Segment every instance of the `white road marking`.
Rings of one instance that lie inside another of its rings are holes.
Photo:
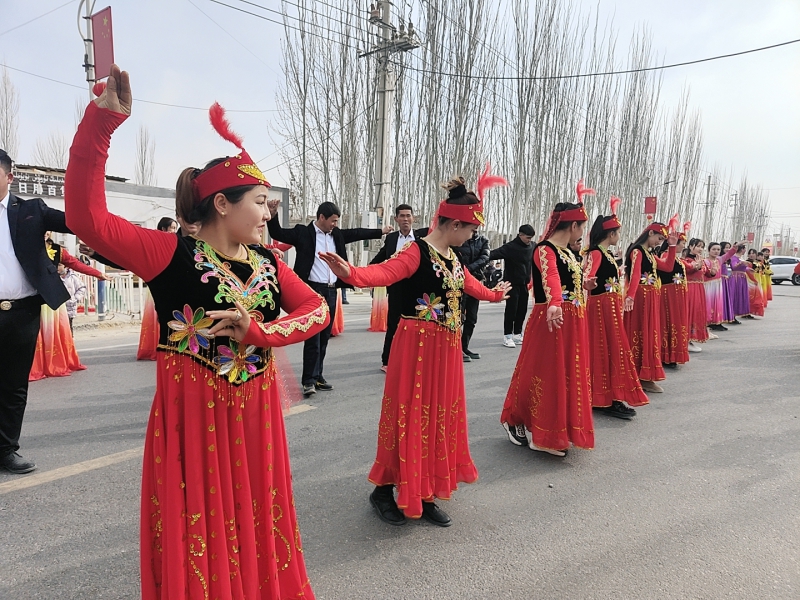
[[[299,405],[292,406],[286,414],[286,416],[303,413],[312,410],[316,409],[317,407],[306,404],[297,404]]]
[[[143,454],[143,446],[128,450],[86,461],[17,479],[0,484],[0,495],[40,485],[93,470],[105,467],[136,458],[141,458]]]

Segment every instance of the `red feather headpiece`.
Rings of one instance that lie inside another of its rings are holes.
[[[483,201],[486,191],[494,187],[509,185],[503,177],[491,174],[491,165],[487,162],[485,170],[478,176],[476,188],[478,192],[473,197],[477,198],[479,202],[464,205],[448,203],[444,199],[438,206],[431,229],[435,228],[438,224],[438,217],[445,217],[480,226],[485,224]],[[469,194],[464,186],[458,186],[457,190],[461,191],[461,196]]]
[[[579,179],[576,188],[576,193],[578,197],[578,208],[571,209],[563,211],[552,211],[548,220],[544,233],[540,239],[542,241],[549,239],[555,231],[555,229],[560,222],[566,222],[570,221],[583,222],[588,221],[589,217],[583,205],[583,195],[595,195],[595,190],[584,187],[583,179]]]
[[[680,225],[680,221],[678,213],[675,213],[668,223],[668,228],[670,232],[677,233]]]
[[[688,240],[688,235],[691,228],[691,223],[692,222],[688,221],[683,224],[682,233],[679,234],[679,239],[686,241]]]
[[[610,199],[611,218],[606,218],[603,222],[603,230],[610,230],[617,229],[623,227],[617,216],[617,211],[621,203],[621,199],[613,195]]]
[[[582,177],[578,182],[576,186],[576,192],[578,199],[578,203],[582,205],[583,203],[583,196],[588,195],[595,195],[595,190],[591,188],[585,188]]]
[[[209,110],[209,118],[213,127],[221,137],[236,146],[240,151],[236,156],[228,157],[222,162],[200,173],[193,181],[195,196],[195,204],[199,204],[204,199],[220,191],[235,187],[249,185],[263,185],[267,187],[271,187],[269,183],[259,168],[243,148],[243,139],[232,130],[226,117],[224,108],[215,102]]]

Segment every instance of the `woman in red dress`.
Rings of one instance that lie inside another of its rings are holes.
[[[532,282],[534,305],[527,322],[524,338],[535,343],[524,343],[518,358],[500,418],[510,440],[513,444],[563,457],[571,444],[577,447],[589,449],[594,447],[590,366],[590,346],[586,315],[586,297],[583,286],[593,290],[597,280],[588,279],[584,282],[581,266],[568,246],[583,237],[588,216],[582,202],[583,195],[594,192],[585,188],[581,179],[578,185],[579,204],[558,203],[551,214],[545,233],[533,253],[533,269]],[[532,434],[529,441],[525,430]]]
[[[686,233],[679,233],[676,249],[676,256],[671,269],[658,269],[658,274],[661,281],[661,328],[662,338],[661,355],[663,367],[674,368],[689,361],[689,328],[688,287],[686,267],[680,258],[680,254],[684,248],[686,240]],[[664,242],[660,248],[659,256],[668,251],[668,243]]]
[[[103,95],[88,106],[71,148],[65,196],[67,226],[105,257],[140,276],[151,288],[160,324],[156,391],[146,434],[142,482],[140,562],[143,600],[204,599],[309,599],[314,597],[305,569],[292,492],[290,466],[272,348],[298,342],[321,330],[330,319],[325,302],[259,242],[270,213],[266,208],[268,182],[227,126],[221,106],[211,107],[212,123],[220,134],[239,148],[237,155],[212,161],[204,169],[185,168],[176,185],[176,202],[190,222],[203,223],[198,235],[185,237],[139,228],[107,211],[103,178],[111,135],[130,114],[131,96],[128,74],[113,66]]]
[[[702,256],[705,245],[704,241],[693,237],[689,241],[685,257],[681,259],[686,269],[687,281],[689,336],[689,352],[701,352],[702,348],[696,344],[706,342],[709,338],[707,326],[707,302],[704,284],[707,268]]]
[[[626,257],[626,266],[629,278],[625,304],[625,314],[624,321],[627,334],[630,341],[639,378],[645,392],[660,393],[664,390],[656,382],[666,378],[663,370],[661,352],[661,303],[660,294],[661,282],[656,269],[672,270],[675,258],[675,247],[677,243],[677,235],[669,232],[664,224],[655,222],[649,225],[627,250]],[[669,237],[669,251],[662,257],[656,258],[652,250]]]
[[[451,518],[433,503],[435,499],[449,500],[460,482],[473,483],[479,477],[469,451],[461,339],[461,305],[463,293],[485,301],[499,302],[505,298],[508,284],[501,284],[493,290],[487,289],[463,268],[452,248],[461,246],[483,222],[483,195],[488,188],[506,181],[488,174],[488,167],[477,183],[478,195],[468,192],[461,178],[447,183],[448,199],[439,204],[435,226],[427,236],[410,243],[386,262],[360,268],[352,267],[334,253],[320,253],[336,275],[348,283],[359,287],[392,286],[402,316],[391,347],[378,432],[377,456],[368,479],[377,486],[369,497],[380,519],[391,525],[402,525],[409,519],[423,518],[436,525],[445,527],[451,525]]]
[[[617,263],[608,248],[619,244],[621,224],[616,215],[619,198],[611,197],[611,215],[597,217],[590,231],[588,252],[584,262],[584,272],[587,279],[598,281],[597,286],[588,293],[587,312],[592,380],[592,408],[610,416],[628,420],[637,414],[631,406],[642,406],[648,404],[649,400],[641,388],[629,343],[623,325],[623,309],[622,280]]]

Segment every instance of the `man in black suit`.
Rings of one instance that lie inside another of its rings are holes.
[[[398,229],[386,236],[384,245],[375,257],[371,260],[369,264],[378,264],[386,261],[399,251],[408,243],[427,235],[429,229],[423,228],[416,230],[412,229],[414,218],[413,208],[407,204],[399,204],[395,210],[395,219]],[[381,360],[382,364],[381,371],[386,372],[392,341],[397,329],[401,315],[397,302],[393,300],[392,290],[393,286],[387,286],[388,301],[387,320],[387,326]]]
[[[268,223],[268,231],[273,239],[294,246],[296,253],[294,271],[306,283],[326,300],[330,313],[330,323],[323,331],[304,342],[302,383],[304,396],[308,397],[317,390],[326,391],[332,390],[333,386],[326,381],[323,375],[324,360],[335,314],[337,301],[337,288],[353,288],[340,280],[318,256],[319,252],[335,252],[347,261],[345,244],[370,239],[379,239],[383,234],[391,232],[393,228],[373,229],[356,228],[350,229],[339,229],[337,225],[341,214],[338,207],[330,202],[323,202],[317,209],[316,220],[306,225],[299,224],[292,228],[282,228],[277,215],[279,200],[271,200],[269,206],[272,218]]]
[[[34,356],[40,324],[41,305],[44,301],[54,310],[71,298],[47,253],[44,242],[45,231],[69,232],[63,212],[50,208],[41,199],[23,200],[9,193],[9,186],[13,180],[12,161],[5,151],[0,150],[0,366],[0,467],[18,475],[35,470],[36,465],[18,454],[20,433],[27,400],[28,379]]]

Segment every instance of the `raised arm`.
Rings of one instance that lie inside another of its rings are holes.
[[[296,247],[299,239],[299,232],[298,227],[290,228],[283,228],[280,223],[279,218],[276,211],[271,217],[267,224],[268,231],[270,236],[274,240],[288,244]]]
[[[242,343],[261,347],[281,347],[306,340],[324,329],[329,322],[330,317],[327,303],[297,276],[287,265],[278,260],[277,277],[281,291],[281,308],[288,313],[285,317],[266,323],[259,323],[253,318]]]
[[[504,260],[508,257],[508,253],[507,244],[503,244],[503,245],[491,251],[489,255],[489,260],[498,260],[502,259]]]
[[[60,261],[64,266],[73,270],[74,271],[103,280],[105,279],[105,275],[99,271],[83,263],[79,260],[71,255],[62,247]]]
[[[124,219],[108,212],[105,193],[105,167],[111,135],[127,117],[123,114],[99,107],[93,102],[88,106],[74,139],[71,149],[65,184],[66,225],[90,246],[114,262],[138,274],[146,281],[150,281],[166,268],[173,256],[177,243],[177,236],[164,232],[144,229],[135,226]]]
[[[659,257],[655,257],[656,267],[657,269],[662,271],[671,272],[674,267],[676,251],[676,245],[670,245],[667,254],[663,256]]]
[[[374,287],[387,286],[409,277],[418,269],[420,262],[420,255],[419,248],[416,243],[412,243],[383,263],[357,268],[350,265],[350,276],[340,278],[347,283],[359,287]]]
[[[720,263],[722,266],[729,261],[736,253],[737,249],[737,245],[731,245],[728,251],[723,255],[719,257]]]
[[[360,241],[374,239],[380,239],[383,235],[383,231],[380,229],[354,228],[348,229],[340,229],[344,239],[345,244]]]
[[[501,302],[505,296],[505,292],[500,290],[496,291],[491,290],[484,285],[479,281],[467,270],[465,270],[465,274],[464,289],[465,293],[474,298],[481,300],[492,302]]]
[[[634,299],[641,279],[642,257],[641,251],[637,248],[632,251],[631,258],[631,272],[628,279],[628,289],[626,295],[627,298]]]

